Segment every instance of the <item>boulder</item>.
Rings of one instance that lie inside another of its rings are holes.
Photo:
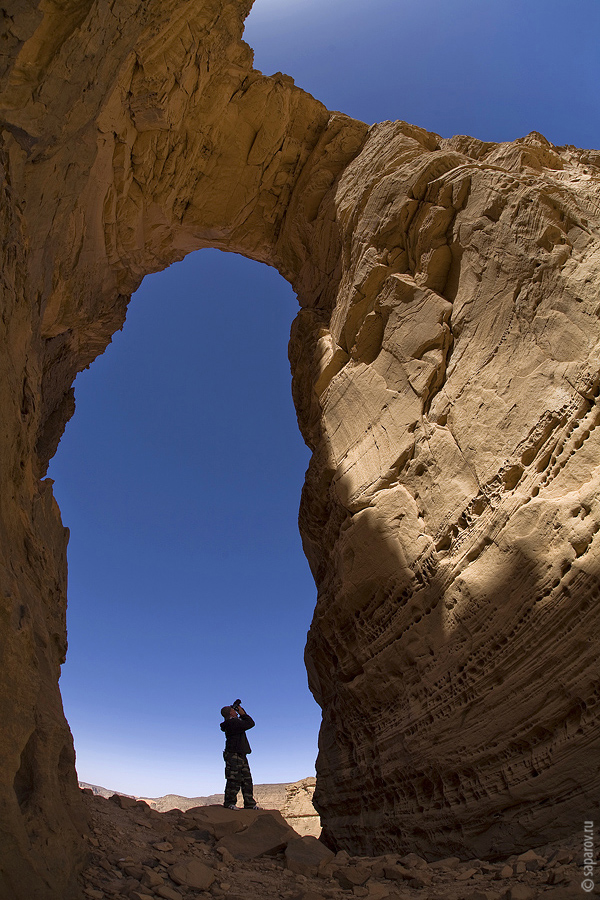
[[[267,854],[275,853],[286,848],[289,842],[298,838],[297,833],[288,825],[278,813],[262,813],[242,832],[226,836],[220,840],[218,847],[225,847],[234,858],[242,860],[255,858]]]
[[[158,873],[148,866],[144,866],[141,881],[142,885],[151,888],[155,888],[163,884],[164,884],[164,878]]]
[[[537,871],[547,865],[546,859],[538,854],[533,850],[529,850],[517,857],[517,866],[521,865],[525,865],[525,871]]]
[[[241,35],[250,0],[125,0],[115,3],[13,2],[4,41],[0,227],[3,251],[0,455],[3,475],[0,533],[3,639],[0,697],[6,728],[0,737],[0,793],[5,821],[0,850],[1,891],[17,900],[77,898],[77,871],[85,859],[83,796],[78,791],[72,738],[62,710],[57,680],[66,651],[66,537],[46,469],[74,407],[73,379],[102,352],[125,320],[127,301],[143,277],[202,247],[217,247],[274,265],[294,287],[301,306],[289,341],[299,428],[313,452],[299,514],[302,542],[318,584],[317,605],[306,648],[310,687],[323,704],[316,804],[330,845],[375,854],[383,848],[483,856],[524,851],[524,834],[551,843],[579,829],[599,788],[597,724],[590,713],[597,694],[600,497],[598,394],[600,231],[600,155],[570,146],[556,147],[535,132],[510,143],[495,144],[458,135],[448,140],[402,121],[370,126],[329,110],[283,75],[261,76]],[[237,824],[214,822],[215,837],[234,839]],[[381,729],[382,703],[395,713]]]
[[[296,873],[308,876],[316,874],[318,868],[334,858],[334,853],[313,836],[305,836],[291,840],[286,847],[285,856],[287,868]]]
[[[227,835],[234,834],[246,828],[259,811],[247,810],[230,810],[222,806],[213,805],[209,806],[192,808],[185,813],[183,818],[187,821],[193,823],[195,827],[210,834],[218,840]]]
[[[369,900],[384,900],[391,896],[391,888],[388,886],[379,882],[370,882],[368,885],[368,896]]]
[[[408,868],[416,868],[420,869],[427,868],[428,864],[426,860],[414,853],[410,853],[400,858],[399,863]]]
[[[412,877],[412,873],[405,867],[398,865],[389,865],[384,867],[384,877],[389,880],[400,882],[406,881]]]
[[[338,868],[334,873],[341,887],[351,890],[355,887],[364,885],[371,876],[371,870],[365,866],[358,865],[354,866],[347,866]]]
[[[168,871],[169,877],[177,884],[186,887],[204,891],[208,890],[216,878],[215,871],[196,859],[190,859],[171,866]]]

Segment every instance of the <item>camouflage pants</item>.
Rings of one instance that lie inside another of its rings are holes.
[[[246,755],[224,751],[226,785],[225,787],[224,806],[236,805],[238,792],[241,788],[244,802],[244,807],[251,808],[256,805],[253,795],[253,785],[252,778]]]

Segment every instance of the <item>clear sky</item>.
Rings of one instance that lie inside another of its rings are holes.
[[[77,409],[50,469],[65,524],[72,530],[69,551],[69,652],[61,680],[65,710],[74,734],[80,780],[151,798],[170,792],[194,797],[224,789],[219,707],[240,696],[258,724],[251,734],[253,779],[258,783],[287,782],[313,774],[320,712],[308,691],[302,655],[316,594],[297,531],[298,500],[309,455],[298,432],[291,398],[287,340],[298,302],[287,283],[272,269],[230,254],[203,250],[144,282],[130,304],[126,325],[106,351],[76,382]],[[268,74],[282,71],[327,105],[369,122],[401,118],[448,137],[461,132],[486,140],[511,140],[536,129],[554,143],[600,148],[600,56],[597,50],[600,16],[599,0],[358,0],[256,0],[244,36],[255,51],[255,67]]]

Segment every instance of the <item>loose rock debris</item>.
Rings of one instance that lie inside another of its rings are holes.
[[[577,836],[566,846],[550,845],[499,861],[463,860],[454,857],[428,862],[414,854],[353,857],[343,850],[335,854],[312,836],[299,836],[276,810],[228,810],[218,806],[199,807],[183,812],[178,809],[159,814],[144,802],[116,795],[108,800],[84,791],[91,821],[89,862],[81,876],[82,897],[86,900],[233,900],[260,900],[274,897],[283,900],[333,900],[354,897],[370,900],[562,900],[580,900],[584,894]],[[596,888],[590,896],[600,895]]]

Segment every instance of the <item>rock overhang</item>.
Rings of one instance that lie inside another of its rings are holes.
[[[98,3],[47,4],[44,12],[19,9],[10,21],[2,90],[4,318],[2,549],[8,657],[1,688],[7,721],[16,725],[3,741],[3,802],[8,813],[4,877],[27,897],[68,896],[81,849],[82,814],[76,791],[71,738],[60,707],[56,676],[65,650],[66,539],[49,483],[39,480],[73,410],[72,381],[104,348],[124,319],[128,299],[142,277],[203,246],[220,247],[274,265],[294,285],[301,307],[292,332],[293,393],[302,432],[313,451],[299,515],[303,541],[320,593],[306,651],[311,686],[323,709],[316,797],[330,842],[366,853],[394,847],[482,856],[547,841],[579,823],[596,773],[592,763],[598,746],[596,655],[598,559],[599,409],[597,297],[599,154],[551,145],[538,133],[499,146],[463,137],[447,140],[406,123],[364,124],[330,111],[284,76],[257,73],[241,30],[251,4],[171,2],[104,6]]]

